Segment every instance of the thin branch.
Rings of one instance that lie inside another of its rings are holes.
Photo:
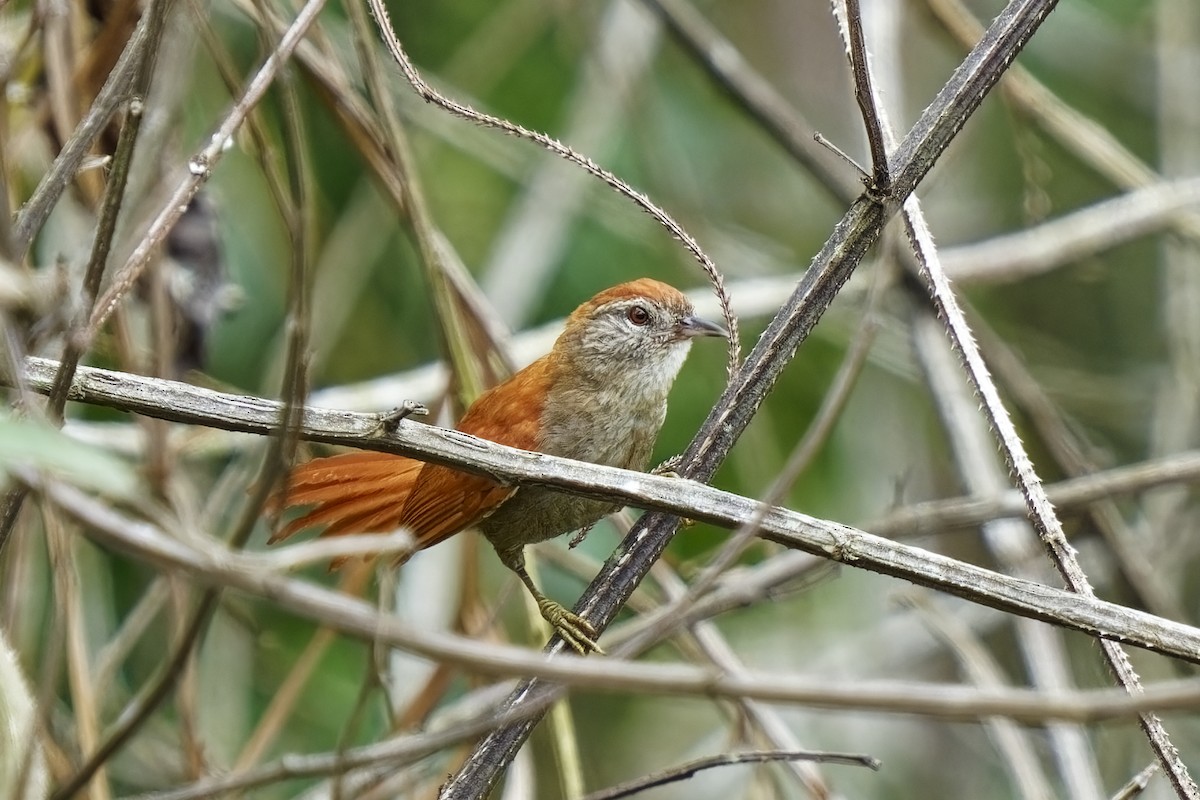
[[[256,481],[231,533],[229,546],[240,550],[254,530],[275,478],[281,470],[284,452],[294,444],[293,432],[306,392],[304,356],[308,318],[308,254],[311,248],[305,243],[314,226],[305,216],[310,207],[306,200],[307,168],[300,153],[304,150],[299,110],[289,99],[291,93],[285,92],[285,104],[291,120],[288,152],[293,196],[281,211],[288,220],[292,239],[292,278],[289,295],[289,339],[282,393],[286,400],[279,409],[279,436],[273,438]],[[66,800],[87,784],[98,769],[130,740],[170,693],[197,645],[204,635],[220,600],[219,589],[210,586],[198,601],[165,663],[130,706],[122,713],[103,743],[92,752],[84,764],[54,796],[54,800]],[[283,47],[282,41],[273,53],[278,54]]]
[[[892,159],[895,201],[903,201],[926,174],[988,92],[1009,68],[1019,52],[1057,4],[1057,0],[1012,0],[985,31],[935,99],[900,143]]]
[[[86,630],[84,593],[82,589],[78,555],[79,538],[67,530],[62,516],[54,507],[45,507],[43,515],[49,561],[55,585],[55,604],[62,618],[60,623],[64,631],[67,678],[74,721],[75,741],[71,745],[85,752],[93,749],[100,734],[99,712]],[[112,795],[105,775],[101,772],[93,793],[94,800],[110,800]]]
[[[574,164],[602,181],[615,191],[629,199],[658,222],[686,248],[708,276],[721,305],[726,326],[730,334],[727,369],[731,380],[737,371],[740,358],[740,342],[736,317],[732,314],[723,275],[691,235],[664,210],[615,175],[569,147],[543,133],[530,130],[507,120],[483,113],[439,93],[425,82],[408,57],[395,34],[386,8],[382,0],[368,0],[386,45],[408,81],[422,98],[463,119],[497,129],[502,132],[534,142],[550,152]]]
[[[888,163],[887,148],[877,105],[877,99],[872,85],[869,61],[865,41],[859,0],[845,0],[846,34],[852,71],[856,101],[862,115],[872,158],[872,171],[870,191],[877,196],[884,196],[890,191],[891,179]]]
[[[308,540],[269,552],[247,553],[247,557],[261,559],[260,569],[276,572],[293,572],[310,565],[348,559],[389,558],[399,559],[416,551],[416,541],[410,532],[400,530],[389,534],[358,534]]]
[[[95,139],[108,123],[124,100],[149,40],[150,14],[144,14],[86,115],[61,150],[20,213],[14,229],[14,262],[26,254],[34,237],[44,224],[62,193],[74,178]]]
[[[1122,144],[1112,132],[1096,120],[1068,105],[1019,63],[1008,69],[1000,86],[1003,96],[1025,115],[1098,173],[1124,189],[1134,189],[1161,183],[1163,178]],[[960,0],[926,0],[930,8],[952,35],[966,48],[982,34],[984,28]],[[1193,240],[1200,240],[1200,212],[1179,212],[1174,223],[1176,232]]]
[[[1071,590],[1085,596],[1094,596],[1094,591],[1066,536],[1012,421],[1002,403],[939,259],[919,201],[911,195],[904,203],[904,221],[937,314],[944,321],[950,342],[959,356],[966,376],[977,394],[1003,454],[1028,505],[1032,522],[1055,567]],[[1140,718],[1143,729],[1179,796],[1183,798],[1200,798],[1200,791],[1184,765],[1161,722],[1151,713]],[[1120,683],[1132,694],[1141,691],[1140,681],[1123,649],[1115,642],[1101,642],[1106,661]]]
[[[118,671],[161,610],[167,598],[169,588],[166,576],[158,576],[147,588],[137,602],[124,616],[115,632],[96,652],[93,657],[95,663],[94,680],[97,694],[108,697]]]
[[[1026,501],[1034,527],[1054,565],[1070,589],[1082,595],[1093,596],[1094,592],[1066,536],[1011,419],[1001,401],[940,261],[919,201],[914,195],[905,199],[903,216],[910,241],[938,317],[943,320],[950,343],[959,356],[963,370],[981,401],[982,407],[1006,461]],[[1200,798],[1200,788],[1195,784],[1160,720],[1151,713],[1139,719],[1151,745],[1181,798]],[[1114,641],[1101,642],[1101,649],[1112,672],[1125,689],[1133,695],[1141,691],[1140,681],[1123,649]],[[890,138],[891,130],[883,109],[878,108],[884,136]],[[1076,736],[1070,751],[1085,757],[1086,748]],[[1094,795],[1094,784],[1086,794]],[[1082,775],[1083,771],[1073,770],[1071,774]]]
[[[1061,510],[1080,509],[1096,502],[1126,494],[1143,492],[1160,486],[1200,482],[1200,451],[1190,451],[1065,480],[1045,486],[1051,504]],[[978,525],[997,518],[1024,518],[1027,512],[1024,498],[1018,490],[1013,489],[992,497],[964,497],[918,503],[891,512],[864,526],[882,536],[895,537],[911,537],[928,535],[951,529]]]
[[[376,743],[334,752],[298,755],[291,754],[259,767],[236,770],[226,775],[205,778],[177,789],[131,795],[124,800],[200,800],[295,779],[323,777],[342,774],[351,769],[383,766],[390,772],[421,760],[450,746],[480,735],[501,722],[518,719],[520,713],[531,713],[540,706],[533,702],[528,709],[498,714],[491,708],[478,712],[465,721],[429,732],[398,736]]]
[[[875,770],[880,768],[881,762],[869,756],[855,754],[812,751],[762,751],[722,754],[697,759],[612,787],[584,795],[582,800],[615,800],[643,792],[649,789],[693,778],[698,772],[719,767],[743,764],[760,764],[781,761],[805,761],[866,767]]]
[[[945,336],[943,325],[926,306],[914,310],[912,324],[914,346],[945,429],[962,484],[971,493],[992,494],[1007,487],[1007,477],[985,419],[977,413],[978,403]],[[1017,644],[1028,676],[1034,686],[1050,692],[1072,686],[1065,643],[1060,632],[1026,619],[1013,620]],[[1049,748],[1058,764],[1068,798],[1090,800],[1103,794],[1099,770],[1085,732],[1076,726],[1051,726],[1048,731]],[[980,540],[1003,572],[1032,580],[1042,578],[1046,572],[1044,563],[1031,564],[1026,556],[1034,551],[1037,538],[1026,520],[998,519],[983,523]]]
[[[281,39],[278,46],[248,84],[244,93],[211,137],[209,144],[189,159],[186,174],[173,191],[99,302],[87,328],[86,339],[93,338],[147,266],[155,249],[174,226],[195,195],[209,178],[247,116],[259,103],[325,4],[326,0],[308,0]]]
[[[1176,226],[1184,214],[1194,214],[1200,203],[1200,177],[1155,183],[1093,204],[1032,227],[993,237],[977,243],[942,250],[943,266],[956,282],[978,284],[1011,283],[1042,274],[1061,266],[1072,264],[1135,239]]]
[[[1094,591],[1076,556],[1076,552],[1068,541],[1041,482],[992,381],[947,278],[936,257],[936,251],[919,203],[911,196],[906,204],[904,218],[914,250],[917,254],[938,314],[944,321],[952,344],[959,355],[968,378],[977,393],[1010,468],[1026,501],[1034,527],[1046,548],[1054,565],[1070,589],[1082,596],[1094,596]],[[1154,750],[1181,798],[1200,798],[1200,789],[1191,777],[1158,718],[1151,713],[1141,717],[1141,723]],[[1100,643],[1105,658],[1118,681],[1132,694],[1141,691],[1139,679],[1121,645],[1111,641]]]
[[[572,238],[573,226],[594,195],[589,175],[563,160],[542,158],[519,183],[519,195],[511,203],[500,228],[493,237],[486,260],[480,268],[483,289],[498,314],[516,328],[525,323],[543,301],[546,289],[553,284],[552,269],[558,266]],[[578,150],[602,161],[615,151],[631,115],[630,101],[641,91],[660,48],[661,26],[631,1],[607,2],[590,50],[580,56],[582,68],[571,90],[561,125],[562,138]]]
[[[106,267],[122,204],[146,101],[149,95],[156,57],[172,0],[155,0],[146,13],[145,45],[126,49],[133,54],[128,66],[132,73],[127,96],[124,90],[116,93],[118,103],[128,100],[127,115],[120,132],[101,206],[89,259],[84,271],[80,317],[68,331],[55,386],[48,396],[47,415],[52,424],[62,425],[67,390],[73,377],[75,368],[87,349],[81,334],[94,307]],[[0,552],[2,552],[25,499],[22,487],[16,487],[5,493],[0,510]]]
[[[97,301],[125,196],[125,192],[146,104],[150,94],[155,65],[172,0],[154,0],[146,13],[148,17],[147,42],[140,59],[135,63],[136,75],[130,86],[128,98],[127,116],[121,128],[108,176],[91,251],[83,276],[81,317],[69,332],[58,376],[48,398],[48,413],[53,422],[61,425],[66,401],[66,395],[79,360],[86,352],[86,342],[80,340],[80,334]]]
[[[734,707],[757,733],[759,739],[780,750],[800,750],[801,745],[790,723],[772,705],[741,698]],[[745,675],[746,666],[724,636],[719,626],[710,619],[704,618],[691,623],[688,628],[702,656],[727,675]],[[801,788],[811,797],[819,799],[831,797],[832,791],[818,768],[801,762],[788,762],[788,767]],[[675,601],[686,594],[687,586],[665,561],[660,561],[655,568],[654,577],[669,601]],[[708,598],[713,598],[718,593],[711,593]],[[694,605],[689,611],[697,610]]]
[[[1085,596],[1093,596],[1094,592],[1066,536],[1012,421],[1002,403],[939,259],[919,201],[914,195],[905,199],[903,216],[912,246],[938,316],[944,321],[950,343],[959,355],[964,372],[980,399],[986,417],[1029,508],[1031,520],[1055,567],[1071,590]],[[1160,720],[1152,714],[1145,714],[1139,720],[1154,750],[1180,798],[1200,798],[1200,791],[1179,756]],[[1101,649],[1111,670],[1125,689],[1134,695],[1141,690],[1140,681],[1123,649],[1115,641],[1101,642]],[[880,108],[880,118],[885,136],[891,135],[886,116]]]
[[[994,372],[1041,441],[1059,469],[1071,478],[1101,477],[1107,474],[1096,466],[1096,459],[1088,454],[1089,446],[1072,427],[1062,411],[1029,372],[1028,364],[975,314],[976,334]],[[1115,496],[1126,490],[1117,485],[1110,497],[1100,497],[1086,507],[1086,516],[1099,532],[1111,551],[1110,561],[1120,572],[1133,591],[1136,599],[1129,605],[1138,605],[1158,615],[1183,621],[1192,620],[1178,595],[1178,588],[1165,579],[1152,557],[1147,533],[1155,528],[1142,514],[1136,518],[1137,529],[1126,521]],[[1059,499],[1056,485],[1047,485],[1047,494],[1060,511],[1066,509]]]
[[[1112,800],[1132,800],[1142,794],[1148,786],[1151,779],[1161,769],[1157,763],[1151,763],[1134,776],[1117,792],[1112,796]]]
[[[1171,453],[1180,443],[1195,441],[1200,413],[1200,320],[1200,247],[1195,240],[1166,236],[1160,244],[1157,275],[1159,327],[1164,354],[1161,371],[1151,383],[1154,394],[1149,409],[1148,449],[1151,454]],[[1157,162],[1162,174],[1173,177],[1193,176],[1200,168],[1200,152],[1195,135],[1200,91],[1185,60],[1200,47],[1200,15],[1191,0],[1164,0],[1155,4],[1156,103]],[[1181,494],[1163,495],[1144,509],[1150,529],[1160,532],[1158,540],[1146,543],[1160,552],[1168,552],[1186,537],[1170,532],[1179,528],[1174,523],[1190,510],[1190,500]]]
[[[191,646],[201,635],[211,618],[211,612],[215,609],[217,594],[209,590],[188,621],[173,648],[170,656],[153,678],[123,711],[115,725],[77,771],[56,790],[50,800],[68,800],[87,785],[113,754],[119,751],[169,694],[192,651]]]

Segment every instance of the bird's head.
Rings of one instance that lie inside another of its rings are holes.
[[[669,386],[678,373],[694,338],[707,336],[728,337],[724,327],[697,316],[690,300],[677,289],[654,279],[643,278],[616,286],[601,292],[577,308],[570,316],[554,349],[568,368],[575,368],[601,380],[608,374],[647,381],[652,384]]]

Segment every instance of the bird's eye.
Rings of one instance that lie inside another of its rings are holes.
[[[649,324],[651,316],[648,310],[644,307],[639,305],[635,305],[628,310],[627,315],[628,320],[635,325],[642,326]]]

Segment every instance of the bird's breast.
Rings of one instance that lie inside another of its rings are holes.
[[[651,455],[656,438],[665,418],[666,410],[665,398],[647,398],[626,392],[597,388],[592,391],[565,392],[558,402],[548,402],[543,413],[541,452],[604,465],[639,470],[644,469]]]
[[[639,383],[627,380],[556,381],[543,406],[538,449],[542,453],[639,471],[646,468],[666,413],[666,390],[653,381]],[[480,530],[500,550],[540,541],[588,526],[619,508],[619,504],[583,498],[539,487],[523,487],[479,525]]]

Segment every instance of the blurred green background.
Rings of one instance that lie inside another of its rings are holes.
[[[553,0],[450,0],[389,5],[397,35],[426,79],[455,99],[575,145],[671,212],[725,273],[748,351],[847,206],[784,151],[640,3]],[[1141,235],[1059,263],[1039,273],[960,282],[987,357],[1002,343],[1096,470],[1157,457],[1194,447],[1196,249],[1179,213],[1170,213]],[[418,99],[389,61],[383,69],[413,153],[430,214],[506,325],[518,333],[561,318],[601,288],[647,274],[704,296],[705,277],[681,246],[632,204],[534,145],[451,117]],[[831,433],[781,504],[866,529],[896,507],[964,493],[965,485],[910,332],[925,303],[892,256],[905,243],[898,229],[867,261],[794,359],[713,483],[753,498],[764,494],[809,426],[868,314],[880,324],[868,358]],[[384,410],[409,397],[436,405],[439,396],[413,372],[442,357],[442,335],[428,279],[407,225],[305,65],[291,68],[312,192],[306,218],[312,268],[311,381],[314,392],[394,374],[387,396],[360,394],[359,410]],[[1200,26],[1186,1],[1075,0],[1055,10],[1018,62],[1057,97],[1167,179],[1188,178],[1200,162],[1195,93],[1178,64],[1195,63]],[[913,590],[900,582],[844,567],[714,621],[746,666],[852,682],[858,679],[965,681],[957,653],[934,634],[930,614],[896,601]],[[258,599],[227,596],[182,691],[111,765],[111,797],[185,784],[207,770],[228,770],[314,634],[314,626]],[[936,241],[947,251],[1039,225],[1128,190],[1018,99],[994,91],[919,189]],[[202,381],[252,395],[279,396],[293,244],[262,167],[285,169],[286,105],[275,88],[256,114],[268,147],[261,153],[244,130],[209,182],[224,265],[241,301],[213,325]],[[874,712],[776,708],[804,747],[869,753],[883,760],[883,771],[822,767],[831,797],[1035,797],[985,726]],[[819,132],[862,164],[870,160],[830,4],[813,0],[708,0],[691,4]],[[765,743],[732,704],[581,692],[571,698],[587,790],[710,753]],[[161,63],[164,114],[140,155],[146,199],[176,180],[187,155],[203,146],[232,101],[190,4],[181,3]],[[385,693],[364,680],[374,661],[368,647],[340,638],[320,657],[264,758],[379,740],[391,726]],[[423,554],[400,572],[397,614],[434,627],[470,626],[499,602],[502,626],[488,633],[535,646],[509,575],[485,546],[468,541]],[[877,78],[898,130],[907,130],[965,53],[924,1],[864,3]],[[186,436],[170,452],[164,509],[210,536],[228,535],[262,443]],[[1193,504],[1186,489],[1122,499],[1118,514],[1180,621],[1195,621]],[[1063,779],[1061,743],[1040,727],[1023,730],[1051,797],[1111,795],[1153,758],[1137,727],[1126,720],[1080,729],[1089,779]],[[22,549],[3,554],[3,624],[35,681],[51,649],[47,630],[58,602],[39,540],[39,515],[26,512]],[[100,653],[156,582],[151,568],[78,544],[79,577],[91,653]],[[655,459],[682,452],[724,386],[724,352],[706,342],[695,348],[676,387]],[[182,581],[162,590],[165,604],[101,696],[106,722],[157,666],[190,595]],[[785,767],[728,767],[643,797],[813,797]],[[1011,685],[1029,685],[1029,659],[1010,618],[943,597],[924,598],[969,626]],[[1146,601],[1090,518],[1069,512],[1064,521],[1101,596],[1138,607]],[[235,3],[220,0],[199,10],[244,83],[275,38]],[[31,107],[9,104],[10,188],[27,193],[54,150]],[[1010,381],[1012,370],[996,371],[1042,479],[1056,481],[1073,472]],[[347,9],[330,2],[309,42],[364,93]],[[1067,682],[1086,688],[1112,685],[1093,641],[1063,633],[1060,644]],[[677,535],[665,561],[686,578],[702,568],[727,535],[700,524]],[[35,264],[78,256],[71,213],[87,218],[87,202],[72,196],[37,241]],[[999,566],[975,528],[915,537],[918,545],[990,567]],[[543,727],[531,742],[531,797],[562,797],[561,766]],[[428,760],[399,796],[428,797],[464,753],[453,750]],[[391,694],[399,718],[432,667],[409,661],[393,666]],[[1186,764],[1200,767],[1200,730],[1192,714],[1165,715]],[[571,603],[588,578],[544,563],[541,580],[553,596]],[[51,684],[57,738],[72,743],[72,694],[64,677]],[[484,680],[452,669],[430,703],[447,707]],[[329,788],[315,780],[291,780],[253,789],[247,795],[276,799]],[[618,533],[605,523],[577,551],[598,564],[613,551]],[[1166,659],[1132,653],[1146,681],[1191,673]],[[127,417],[76,407],[77,421],[110,421],[112,430],[131,428]],[[743,570],[779,557],[776,547],[757,543],[742,559]],[[32,4],[14,0],[5,7],[14,30],[29,22]],[[124,253],[143,229],[132,211],[118,235]],[[1056,587],[1030,533],[1027,564]],[[94,362],[134,370],[113,347],[100,348]],[[984,23],[1001,10],[998,2],[968,3]],[[140,443],[124,459],[137,472],[148,462]],[[133,360],[151,349],[133,324]],[[101,23],[76,10],[81,38]],[[315,566],[304,577],[333,585],[338,579]],[[1145,796],[1172,795],[1160,777]],[[667,644],[649,658],[682,657]],[[265,525],[248,546],[265,547]]]

